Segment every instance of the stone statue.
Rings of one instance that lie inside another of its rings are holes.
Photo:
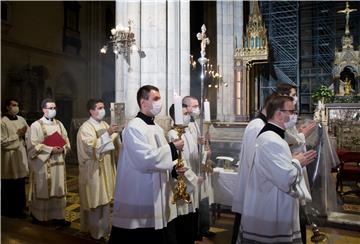
[[[347,96],[351,95],[352,90],[351,81],[347,76],[344,83],[344,95]]]

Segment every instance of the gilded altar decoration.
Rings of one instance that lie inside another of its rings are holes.
[[[235,49],[235,54],[234,61],[235,67],[236,101],[235,108],[236,120],[241,121],[249,121],[250,117],[250,112],[256,110],[258,106],[257,102],[259,97],[258,90],[258,85],[256,77],[261,74],[258,73],[251,75],[254,65],[266,63],[268,62],[269,49],[268,48],[267,31],[264,24],[261,13],[259,9],[258,1],[254,1],[252,4],[252,11],[249,17],[249,21],[246,27],[246,33],[243,39],[243,47]],[[255,100],[255,103],[250,102]]]
[[[333,72],[333,83],[331,86],[336,96],[335,101],[338,102],[355,102],[359,100],[355,97],[360,95],[360,51],[354,49],[353,44],[353,37],[350,32],[350,28],[349,23],[350,13],[357,11],[357,9],[351,9],[348,2],[346,2],[346,6],[344,10],[339,10],[338,13],[345,14],[346,21],[345,26],[345,32],[342,38],[342,47],[340,51],[335,51],[335,56]]]

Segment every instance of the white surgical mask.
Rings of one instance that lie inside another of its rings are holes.
[[[294,105],[298,102],[298,98],[299,97],[295,96],[294,95],[293,100]]]
[[[200,110],[198,106],[197,108],[193,109],[192,112],[192,116],[197,117],[200,115]]]
[[[50,110],[48,112],[48,117],[49,119],[53,119],[56,115],[56,110],[54,109]]]
[[[10,112],[12,115],[17,115],[19,111],[19,107],[17,106],[12,106],[11,105]]]
[[[292,127],[295,126],[298,118],[296,114],[293,114],[289,116],[289,121],[284,123],[285,128],[287,129]]]
[[[183,123],[186,127],[188,125],[191,119],[191,116],[189,115],[185,115],[183,118]]]
[[[98,110],[98,113],[96,117],[98,120],[102,120],[105,116],[106,112],[105,113],[105,109],[102,109]]]
[[[162,106],[161,100],[159,100],[152,103],[152,109],[150,111],[154,117],[155,116],[157,115],[161,112]]]

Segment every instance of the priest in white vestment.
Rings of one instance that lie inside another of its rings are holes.
[[[191,203],[187,203],[182,200],[176,202],[177,210],[177,218],[175,219],[177,243],[194,243],[197,233],[193,233],[196,231],[195,225],[197,225],[195,215],[195,209],[197,209],[199,205],[199,183],[201,181],[194,171],[195,171],[194,166],[197,162],[190,162],[196,160],[198,155],[197,150],[197,142],[191,134],[188,125],[191,119],[190,115],[186,110],[186,105],[183,104],[182,113],[183,111],[183,126],[186,126],[182,135],[181,138],[184,142],[184,145],[182,155],[184,166],[187,170],[185,171],[184,178],[187,188],[187,192],[190,196]],[[170,142],[171,142],[179,138],[177,132],[175,128],[168,131],[168,138]],[[170,105],[169,114],[173,121],[174,126],[175,124],[175,118],[174,105]],[[176,183],[174,181],[174,186]]]
[[[110,233],[110,204],[113,199],[115,185],[116,163],[116,156],[118,152],[120,144],[119,133],[119,129],[118,125],[109,125],[103,120],[105,116],[105,110],[103,100],[90,99],[87,103],[87,108],[90,114],[90,118],[80,126],[77,136],[77,151],[79,167],[79,185],[80,207],[80,227],[81,231],[90,233],[91,237],[95,239],[106,238]]]
[[[297,129],[296,124],[298,119],[297,114],[292,114],[287,124],[287,128],[285,132],[285,139],[289,145],[292,153],[302,152],[306,152],[306,138],[313,132],[317,125],[313,122],[305,123],[298,128]],[[303,190],[306,191],[309,198],[301,200],[300,215],[300,223],[302,238],[303,242],[306,242],[306,224],[308,224],[306,219],[304,208],[306,201],[311,201],[310,190],[307,171],[306,167],[302,167],[303,175],[303,182],[307,188]],[[279,83],[277,86],[278,93],[281,95],[289,96],[293,98],[293,102],[296,109],[298,99],[297,94],[297,86],[286,83]]]
[[[176,217],[176,205],[171,203],[173,195],[172,188],[170,182],[171,173],[175,168],[174,160],[178,157],[177,150],[181,150],[184,144],[183,140],[178,140],[168,143],[165,137],[163,129],[154,122],[154,117],[160,113],[162,107],[161,98],[158,88],[150,85],[145,85],[138,90],[137,95],[137,100],[140,110],[136,117],[130,121],[122,133],[122,149],[118,163],[112,224],[113,224],[109,243],[168,243],[166,236],[166,227],[168,223]]]
[[[66,193],[67,195],[66,180],[65,155],[70,149],[70,145],[66,130],[61,122],[55,119],[56,113],[56,103],[51,99],[45,99],[42,103],[43,117],[33,123],[27,133],[26,137],[29,163],[30,175],[29,204],[30,211],[34,222],[54,220],[55,225],[66,226],[70,225],[70,222],[65,221]],[[43,143],[45,138],[54,134],[56,131],[63,140],[64,146],[49,146]]]
[[[252,167],[255,150],[255,141],[259,133],[264,126],[267,122],[266,113],[266,108],[271,100],[276,94],[268,96],[265,100],[263,108],[256,118],[249,122],[244,131],[239,159],[239,163],[236,186],[234,190],[233,200],[232,207],[232,211],[235,212],[235,217],[233,229],[232,244],[236,243],[241,220],[241,216],[243,209],[243,205],[246,187],[251,167]]]
[[[271,101],[267,108],[267,114],[268,122],[261,131],[256,141],[256,146],[254,160],[248,180],[246,189],[240,228],[238,243],[302,243],[300,230],[299,217],[299,197],[301,193],[299,190],[299,185],[302,175],[301,167],[306,165],[313,161],[316,156],[316,152],[312,150],[305,153],[300,153],[293,157],[289,147],[284,139],[285,135],[285,123],[289,121],[289,116],[295,112],[294,108],[293,99],[288,96],[276,96]]]
[[[213,238],[215,235],[215,233],[210,231],[210,205],[214,203],[214,190],[212,186],[211,177],[211,172],[204,172],[202,168],[210,157],[211,151],[206,149],[205,144],[205,138],[201,134],[199,126],[196,120],[200,115],[200,110],[199,103],[197,98],[192,96],[185,96],[183,99],[183,104],[187,105],[187,110],[191,115],[191,120],[188,126],[189,130],[194,139],[194,140],[198,142],[198,154],[193,155],[198,157],[193,161],[196,165],[193,167],[197,169],[197,171],[195,171],[197,175],[201,175],[202,179],[202,183],[200,186],[200,198],[198,214],[199,222],[199,238],[201,241],[201,237]],[[202,147],[202,154],[200,160],[200,147]]]
[[[19,102],[15,99],[7,99],[4,105],[6,110],[1,119],[1,214],[4,216],[22,218],[26,218],[25,209],[26,204],[25,187],[25,179],[29,174],[25,143],[23,138],[28,128],[28,126],[24,118],[18,115],[19,109]]]

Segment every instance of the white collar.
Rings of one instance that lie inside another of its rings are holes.
[[[99,125],[101,124],[101,120],[100,122],[96,120],[92,117],[90,117],[89,120],[92,124]]]
[[[47,124],[50,125],[55,123],[55,119],[49,120],[51,119],[49,119],[44,116],[40,119],[45,123],[43,124]]]

